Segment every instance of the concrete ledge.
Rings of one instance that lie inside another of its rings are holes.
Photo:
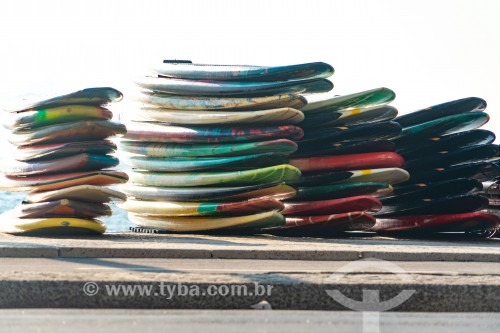
[[[73,238],[42,238],[5,235],[0,235],[0,257],[33,257],[116,258],[200,258],[242,259],[331,260],[353,260],[363,258],[377,258],[387,260],[422,261],[467,261],[500,262],[500,239],[478,240],[427,240],[395,239],[384,237],[342,238],[334,239],[277,237],[264,235],[260,236],[219,236],[197,235],[145,235],[124,233],[126,234],[107,234],[101,237]]]

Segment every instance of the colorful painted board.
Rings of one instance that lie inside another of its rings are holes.
[[[127,127],[127,133],[124,138],[128,140],[134,140],[155,142],[178,143],[211,143],[238,142],[287,138],[294,140],[302,139],[303,133],[302,128],[291,125],[252,128],[250,127],[221,128],[208,127],[195,127],[171,126],[149,123],[144,123],[136,122]]]
[[[165,173],[142,171],[129,171],[130,183],[140,184],[150,186],[181,187],[210,186],[216,186],[235,185],[233,186],[253,185],[267,183],[282,182],[296,179],[300,177],[300,170],[290,165],[284,164],[263,168],[240,171],[214,172],[190,172]]]
[[[127,165],[140,169],[150,171],[181,172],[207,170],[244,170],[283,164],[287,164],[288,160],[285,155],[270,153],[259,154],[225,157],[206,157],[194,158],[190,157],[184,158],[180,157],[172,158],[161,158],[134,156],[122,159]]]
[[[308,216],[300,216],[286,217],[286,225],[278,229],[295,232],[298,232],[303,235],[316,234],[327,236],[329,232],[362,231],[368,230],[374,227],[376,219],[369,214],[362,212],[348,212],[348,213]]]
[[[130,213],[128,215],[131,222],[143,227],[173,232],[199,232],[217,230],[230,228],[231,229],[260,229],[281,226],[285,224],[285,219],[281,214],[274,212],[266,212],[262,213],[244,216],[228,217],[168,217],[146,216]]]
[[[392,186],[386,183],[372,182],[363,182],[359,183],[336,184],[307,187],[298,187],[296,196],[290,199],[290,201],[301,201],[318,200],[335,199],[355,196],[364,195],[372,195],[376,196],[388,194],[392,191]]]
[[[42,143],[56,143],[68,141],[87,140],[100,140],[112,136],[125,134],[126,130],[125,126],[120,123],[107,120],[87,120],[42,127],[35,129],[26,129],[14,130],[8,141],[17,146],[41,144]]]
[[[408,127],[420,124],[426,122],[449,116],[473,111],[476,112],[485,110],[487,105],[486,101],[477,97],[469,97],[461,99],[447,102],[429,107],[400,116],[395,120],[398,122],[404,127]]]
[[[68,169],[74,172],[97,170],[113,167],[118,165],[119,161],[117,158],[107,155],[85,154],[80,154],[72,156],[49,160],[32,162],[10,161],[3,161],[0,165],[3,174],[7,176],[21,176],[42,175],[67,173]]]
[[[86,141],[70,142],[50,144],[43,145],[27,146],[18,147],[14,152],[15,159],[19,161],[27,161],[58,158],[84,153],[103,155],[109,154],[115,152],[117,147],[112,141],[106,140],[99,140],[97,141]]]
[[[114,102],[120,101],[123,97],[122,93],[113,88],[107,87],[97,87],[74,91],[70,91],[64,94],[59,93],[46,96],[27,99],[20,103],[8,107],[4,107],[4,110],[12,112],[16,112],[29,110],[49,108],[66,105],[105,105]]]
[[[187,201],[207,202],[222,201],[236,201],[267,197],[274,198],[280,200],[287,199],[295,196],[297,192],[296,188],[280,183],[273,183],[269,184],[265,184],[237,187],[160,187],[144,186],[128,184],[120,187],[120,190],[127,194],[127,196],[141,200],[156,201],[174,201],[178,202]]]
[[[305,157],[323,155],[338,155],[355,154],[377,152],[388,152],[395,151],[395,144],[389,140],[369,140],[371,141],[351,142],[347,142],[328,144],[318,144],[315,146],[307,145],[303,145],[303,148],[293,153],[292,157]]]
[[[18,177],[14,176],[0,176],[0,189],[8,191],[44,191],[62,189],[73,186],[80,185],[89,185],[102,186],[126,183],[128,180],[128,175],[122,172],[116,171],[105,170],[101,171],[93,171],[81,172],[39,176]]]
[[[403,166],[404,160],[399,154],[392,152],[377,152],[373,153],[357,154],[334,156],[325,156],[301,158],[293,158],[288,162],[302,171],[300,172],[311,172],[328,170],[329,171],[343,171],[367,169],[386,168],[399,168]]]
[[[235,81],[253,81],[262,82],[275,81],[298,80],[317,78],[326,78],[331,76],[334,72],[333,67],[323,62],[317,62],[280,66],[231,65],[196,64],[183,62],[177,63],[173,60],[154,67],[153,72],[159,75],[173,78],[177,78],[193,80]]]
[[[125,202],[117,206],[130,212],[150,216],[238,216],[249,215],[272,211],[280,211],[284,208],[284,204],[274,198],[260,198],[242,201],[228,202],[184,202],[162,201],[148,201],[129,199]]]
[[[9,129],[24,128],[35,128],[76,121],[90,119],[108,120],[112,118],[112,112],[102,107],[89,105],[66,105],[58,107],[32,111],[28,111],[10,114],[5,117],[3,121],[4,126]]]
[[[293,94],[289,94],[258,97],[209,97],[179,96],[143,91],[141,95],[135,99],[147,105],[176,110],[209,110],[213,111],[220,110],[230,110],[234,111],[243,110],[262,110],[286,107],[298,109],[304,107],[307,103],[304,97]]]
[[[16,206],[12,212],[15,217],[24,218],[60,217],[95,218],[101,216],[108,216],[112,214],[111,208],[108,205],[100,203],[92,203],[75,201],[75,200],[62,199],[58,200],[38,203],[28,204],[23,204]]]
[[[313,114],[307,114],[307,116],[300,126],[305,129],[312,128],[312,129],[320,127],[364,124],[383,121],[388,121],[394,119],[398,113],[397,108],[387,105],[356,109],[338,110],[317,112]]]
[[[170,158],[181,157],[195,157],[236,156],[268,153],[291,154],[297,150],[297,144],[291,140],[283,139],[252,142],[244,143],[212,144],[192,144],[170,143],[157,143],[133,141],[120,141],[119,145],[121,150],[131,153],[138,154],[149,157],[155,157],[159,158],[166,157]]]
[[[384,182],[393,185],[407,181],[410,177],[409,173],[406,170],[398,168],[381,168],[377,169],[371,169],[348,171],[339,171],[302,174],[300,178],[294,181],[287,181],[287,184],[295,186],[313,186],[337,183],[368,182]]]
[[[361,212],[368,211],[379,211],[382,207],[382,203],[375,198],[368,196],[354,196],[354,197],[326,200],[291,202],[286,202],[285,207],[281,212],[281,214],[286,215],[300,216],[305,215],[316,215],[335,214],[353,212],[357,211]]]
[[[123,193],[99,186],[87,185],[79,185],[62,189],[43,192],[33,192],[28,194],[27,201],[30,203],[36,203],[56,200],[65,199],[95,203],[104,203],[112,201],[125,201],[126,197]]]
[[[325,110],[337,110],[351,108],[356,108],[369,107],[389,103],[395,99],[395,93],[391,90],[387,88],[378,88],[352,94],[340,96],[336,96],[332,98],[324,99],[315,101],[312,97],[308,97],[308,104],[304,107],[300,109],[308,114]]]
[[[327,92],[333,89],[333,84],[326,79],[309,79],[298,81],[266,82],[234,82],[212,81],[197,81],[178,79],[172,79],[157,77],[146,77],[135,80],[135,83],[142,88],[167,94],[186,96],[243,96],[247,97],[297,93],[316,93]]]
[[[153,108],[143,108],[136,113],[147,119],[171,124],[188,125],[196,125],[200,126],[209,125],[236,124],[241,125],[262,124],[273,125],[271,124],[287,125],[296,124],[304,120],[304,116],[302,112],[291,108],[283,108],[266,110],[233,112],[231,111],[183,111]]]

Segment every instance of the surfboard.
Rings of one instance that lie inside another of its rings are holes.
[[[236,81],[253,81],[262,82],[275,81],[298,80],[317,78],[327,78],[334,74],[334,70],[332,66],[323,62],[317,62],[280,66],[231,65],[221,65],[189,63],[182,62],[178,63],[172,60],[154,67],[152,71],[158,75],[175,78],[194,80]]]
[[[128,196],[139,200],[154,201],[195,201],[199,202],[230,201],[239,201],[260,198],[269,197],[280,200],[291,198],[296,195],[297,191],[294,187],[289,186],[283,183],[272,183],[270,184],[264,184],[235,187],[160,187],[144,186],[128,184],[120,187],[120,190],[124,192]]]
[[[240,216],[256,214],[271,211],[280,211],[284,208],[284,204],[277,200],[272,198],[259,198],[244,201],[226,202],[184,202],[162,201],[148,201],[129,199],[125,202],[117,206],[130,212],[150,216]]]
[[[290,158],[289,163],[302,171],[300,172],[310,172],[327,170],[332,171],[345,171],[365,169],[388,168],[401,168],[404,164],[404,159],[399,154],[392,152],[374,152],[376,153],[355,154],[335,156],[325,156],[301,158]]]
[[[287,107],[290,108],[299,109],[308,104],[304,97],[293,94],[274,95],[258,97],[220,97],[200,96],[196,97],[192,96],[179,96],[163,94],[157,92],[143,91],[140,95],[135,97],[136,100],[147,105],[176,110],[209,110],[213,111],[222,110],[230,110],[234,111],[249,110],[262,110]]]
[[[303,139],[298,139],[299,149],[304,146],[304,149],[308,149],[312,147],[317,147],[321,144],[328,143],[355,142],[360,142],[373,140],[390,139],[398,136],[401,132],[402,128],[398,123],[391,121],[382,122],[366,124],[333,127],[319,128],[312,130],[305,131]]]
[[[428,198],[437,198],[447,196],[451,193],[455,195],[466,194],[480,191],[484,188],[482,184],[479,180],[464,178],[460,178],[456,179],[453,179],[428,183],[422,183],[399,186],[395,186],[390,196],[379,199],[386,205],[392,205],[397,203],[410,202],[421,199]]]
[[[172,126],[149,123],[144,123],[136,122],[127,126],[127,134],[123,137],[127,140],[134,140],[169,143],[215,143],[238,142],[275,139],[284,138],[295,140],[302,138],[303,132],[301,128],[293,125],[262,127],[235,127],[231,128],[219,127]]]
[[[265,82],[235,82],[213,81],[198,81],[179,79],[173,79],[158,77],[145,77],[135,80],[135,83],[142,88],[167,94],[186,96],[243,96],[247,97],[297,93],[316,93],[327,92],[333,89],[333,84],[326,79],[309,79],[297,81]]]
[[[304,116],[302,112],[291,108],[283,108],[266,110],[252,111],[242,111],[238,112],[230,111],[182,111],[144,107],[137,112],[137,114],[147,119],[173,124],[184,125],[210,125],[233,124],[243,125],[258,124],[273,125],[271,124],[288,125],[296,124],[304,120]]]
[[[105,203],[113,201],[125,201],[127,197],[123,193],[99,186],[89,185],[79,185],[62,189],[42,192],[33,192],[28,194],[27,198],[27,202],[31,203],[35,203],[65,199],[87,202],[94,203]]]
[[[417,171],[413,171],[410,178],[409,183],[416,183],[429,182],[459,178],[473,178],[482,181],[490,180],[496,177],[500,174],[500,168],[495,163],[485,162],[473,162],[466,164],[446,167],[428,168],[423,168]]]
[[[470,97],[466,98],[450,101],[429,107],[400,116],[395,120],[398,122],[404,127],[408,127],[420,124],[426,122],[449,116],[474,111],[472,112],[484,111],[487,105],[486,101],[477,97]]]
[[[445,197],[430,198],[418,199],[413,201],[396,204],[390,206],[385,204],[381,210],[375,214],[376,216],[405,215],[419,215],[442,214],[454,214],[470,212],[480,210],[488,207],[489,202],[487,198],[483,196],[475,194],[466,194],[464,195],[452,195]]]
[[[166,157],[216,157],[250,155],[254,154],[269,153],[277,153],[285,155],[291,154],[297,150],[297,144],[291,140],[283,139],[262,141],[243,143],[213,144],[192,144],[170,143],[158,143],[131,141],[125,141],[121,140],[119,143],[120,149],[126,152],[137,154],[149,157],[163,158]]]
[[[75,91],[69,91],[63,94],[60,93],[39,97],[28,98],[19,103],[7,107],[3,107],[4,110],[12,112],[18,112],[28,110],[48,108],[66,105],[98,105],[102,106],[114,102],[120,101],[123,97],[122,93],[113,88],[107,87],[94,87]]]
[[[291,155],[294,157],[306,157],[324,155],[340,155],[355,154],[377,152],[388,152],[395,151],[395,144],[389,140],[376,140],[372,141],[350,142],[344,142],[318,145],[314,146],[304,144],[302,149],[298,150]]]
[[[500,217],[494,215],[481,212],[467,212],[469,213],[453,214],[421,215],[417,216],[409,216],[386,218],[378,218],[376,223],[372,230],[379,232],[390,232],[413,231],[417,230],[438,232],[436,231],[447,231],[452,232],[463,231],[497,229],[500,224]]]
[[[377,169],[371,169],[347,171],[332,171],[302,174],[299,179],[292,181],[287,181],[288,185],[299,186],[313,186],[337,183],[368,182],[384,182],[392,185],[404,182],[410,178],[410,174],[406,170],[398,168],[381,168]]]
[[[133,223],[143,227],[156,229],[173,232],[199,232],[226,229],[260,229],[280,226],[285,224],[285,218],[280,214],[272,211],[262,213],[244,216],[226,217],[169,217],[147,216],[131,213],[128,214],[129,220]]]
[[[89,105],[66,105],[64,106],[56,107],[33,111],[28,111],[9,114],[3,119],[3,124],[7,129],[26,128],[34,128],[82,120],[91,119],[109,120],[113,116],[112,112],[102,107]]]
[[[119,160],[116,158],[108,155],[86,154],[85,153],[66,157],[49,160],[33,162],[9,161],[1,161],[0,166],[3,174],[7,176],[20,176],[43,175],[61,173],[65,173],[69,170],[76,172],[81,171],[90,171],[113,167],[119,164]]]
[[[398,113],[397,109],[388,105],[382,105],[373,107],[342,110],[324,111],[311,114],[307,114],[307,116],[301,124],[301,127],[306,130],[310,128],[314,129],[319,127],[349,125],[364,124],[383,121],[388,121],[394,119]]]
[[[304,187],[298,187],[296,196],[287,200],[294,201],[325,200],[330,199],[334,199],[364,195],[369,195],[378,196],[387,194],[392,191],[392,187],[390,184],[378,182],[362,182],[360,183],[332,184],[328,185]]]
[[[469,113],[464,113],[445,117],[408,127],[403,128],[401,134],[395,140],[396,145],[404,145],[408,143],[411,143],[426,137],[433,137],[441,135],[450,134],[462,131],[466,131],[478,128],[485,124],[489,121],[489,114],[482,112],[467,112]]]
[[[12,234],[41,235],[77,235],[86,234],[90,235],[95,234],[101,234],[105,232],[106,228],[104,224],[97,220],[90,219],[70,218],[44,218],[22,219],[10,216],[5,213],[0,216],[2,222],[0,225],[0,232]]]
[[[465,131],[447,135],[419,139],[417,142],[410,143],[398,148],[397,152],[405,157],[405,159],[410,159],[424,156],[429,153],[464,148],[471,146],[490,144],[494,142],[496,137],[494,133],[490,131],[482,129],[474,129],[476,130]]]
[[[91,171],[39,176],[40,175],[30,176],[24,176],[20,177],[14,176],[4,176],[0,174],[0,189],[8,191],[42,191],[55,190],[78,185],[88,185],[103,186],[126,183],[128,180],[128,176],[125,172],[106,170],[100,171]]]
[[[328,236],[328,232],[362,231],[371,229],[375,224],[375,218],[364,212],[350,212],[346,213],[325,215],[303,216],[286,216],[286,225],[276,229],[286,231],[290,231],[302,233],[308,235],[312,233],[319,233],[323,236]]]
[[[113,142],[108,140],[97,140],[95,141],[82,141],[40,145],[18,147],[14,151],[14,158],[19,161],[27,161],[51,159],[58,158],[85,153],[90,154],[107,155],[115,152],[117,148]]]
[[[22,218],[62,217],[70,217],[91,218],[95,218],[101,216],[108,216],[112,214],[112,210],[108,205],[100,203],[91,203],[65,199],[61,199],[59,200],[29,204],[23,204],[16,206],[12,212],[15,217]]]
[[[314,100],[314,96],[307,97],[308,104],[304,107],[300,109],[308,114],[325,110],[335,110],[351,108],[357,108],[374,106],[389,103],[395,99],[395,93],[390,89],[382,87],[356,93],[324,99]]]
[[[247,185],[253,185],[265,183],[283,182],[287,180],[293,180],[300,177],[300,170],[290,165],[283,164],[269,167],[256,169],[239,171],[215,172],[184,172],[170,173],[154,172],[134,170],[128,172],[130,182],[132,183],[150,186],[181,187],[188,187],[217,185],[221,186],[228,185],[240,186]]]
[[[300,216],[305,215],[315,215],[336,214],[352,212],[361,212],[370,211],[374,212],[379,211],[382,207],[381,201],[375,198],[368,196],[355,196],[345,198],[325,200],[291,202],[284,202],[284,208],[281,212],[281,214],[286,215]]]
[[[289,160],[283,155],[272,153],[224,157],[206,157],[194,158],[190,157],[184,158],[180,157],[172,158],[161,158],[134,156],[121,159],[124,163],[135,168],[151,171],[178,172],[209,170],[215,171],[226,170],[243,170],[254,169],[260,167],[266,167],[275,165],[286,164]]]
[[[450,150],[446,150],[428,154],[423,157],[415,157],[411,159],[407,159],[405,163],[405,169],[410,171],[416,169],[426,166],[440,166],[442,167],[452,165],[478,161],[484,161],[492,159],[500,155],[500,146],[492,144],[488,144],[486,145],[479,145]]]
[[[83,121],[79,121],[62,124],[47,126],[41,128],[31,129],[24,129],[14,130],[9,138],[9,142],[17,146],[55,143],[82,140],[100,140],[112,136],[125,134],[126,130],[125,126],[120,123],[107,120],[87,120]]]

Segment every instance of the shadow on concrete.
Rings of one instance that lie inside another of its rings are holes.
[[[116,261],[113,261],[117,259],[84,258],[69,258],[58,257],[54,258],[50,258],[50,259],[64,262],[68,262],[83,265],[88,265],[105,267],[118,269],[122,269],[127,271],[138,272],[170,273],[182,272],[182,271],[160,267],[153,266],[147,265],[141,265]]]

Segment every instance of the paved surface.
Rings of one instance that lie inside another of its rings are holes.
[[[126,233],[128,234],[108,234],[100,237],[82,238],[43,238],[0,235],[0,257],[81,257],[104,258],[114,257],[131,258],[209,258],[232,259],[273,259],[296,260],[354,260],[362,258],[377,258],[387,260],[412,261],[463,261],[500,262],[500,239],[478,240],[402,240],[379,237],[325,239],[315,238],[292,238],[268,236],[218,236],[196,235],[143,235]]]
[[[52,309],[50,310],[0,310],[0,331],[13,333],[36,332],[48,332],[52,333],[67,332],[82,333],[93,332],[122,333],[136,331],[144,333],[153,333],[169,331],[174,332],[180,331],[197,333],[246,332],[252,331],[265,332],[332,332],[339,333],[348,332],[363,333],[362,314],[355,312],[288,311],[265,311],[261,310],[241,311],[153,310],[82,310]],[[490,333],[497,332],[500,325],[500,314],[472,313],[391,313],[380,313],[379,322],[380,332],[411,333],[451,332],[458,333],[473,332]]]
[[[192,309],[249,309],[252,305],[265,300],[275,309],[314,310],[346,310],[345,306],[327,294],[327,290],[337,290],[349,298],[361,301],[364,290],[377,290],[380,294],[380,300],[390,300],[405,290],[414,292],[409,299],[392,309],[398,311],[429,311],[434,312],[475,311],[500,312],[500,263],[482,262],[410,262],[370,260],[346,261],[230,260],[217,259],[104,258],[2,258],[0,269],[0,308],[22,307],[59,308],[155,308]],[[238,293],[225,292],[243,286],[247,292]],[[85,285],[92,281],[91,296],[86,295]],[[112,292],[113,288],[131,288],[135,291],[124,291]],[[208,293],[212,285],[223,292]],[[349,271],[352,263],[360,265]],[[265,289],[256,290],[256,284]]]

